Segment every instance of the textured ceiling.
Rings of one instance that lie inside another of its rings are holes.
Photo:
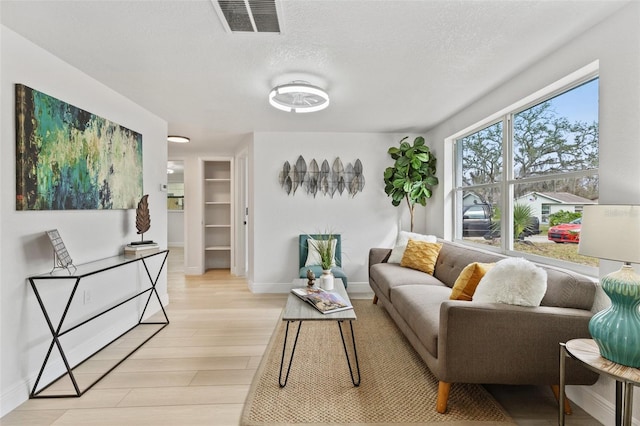
[[[393,132],[422,132],[475,100],[515,74],[622,7],[627,1],[574,0],[570,1],[370,0],[287,0],[280,2],[282,34],[226,33],[210,0],[138,1],[21,1],[1,0],[0,15],[1,23],[169,122],[169,133],[189,135],[194,143],[179,148],[193,150],[206,146],[217,146],[224,149],[252,131]],[[271,86],[301,79],[323,87],[331,94],[331,107],[318,113],[296,115],[272,109],[266,99]]]

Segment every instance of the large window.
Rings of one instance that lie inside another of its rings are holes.
[[[597,259],[577,255],[582,206],[598,202],[598,78],[592,77],[526,106],[503,115],[491,123],[486,124],[455,140],[456,165],[455,230],[456,238],[471,242],[489,245],[504,252],[515,251],[590,266],[597,266]]]

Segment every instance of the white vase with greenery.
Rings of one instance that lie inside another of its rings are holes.
[[[334,278],[331,270],[334,260],[334,251],[333,246],[335,238],[330,234],[316,240],[316,245],[321,261],[321,266],[323,270],[323,274],[320,278],[320,287],[325,290],[333,290],[334,286]]]
[[[320,280],[320,286],[323,290],[327,290],[329,291],[334,289],[334,277],[330,269],[323,269],[323,273]]]

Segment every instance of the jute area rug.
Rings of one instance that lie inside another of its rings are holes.
[[[336,322],[303,322],[288,382],[285,388],[279,388],[278,379],[285,328],[285,321],[278,324],[252,383],[241,418],[241,426],[293,424],[371,424],[472,425],[515,424],[506,412],[482,386],[471,384],[452,384],[446,415],[435,411],[438,382],[395,325],[382,306],[372,304],[370,300],[353,300],[358,319],[353,323],[361,374],[361,386],[353,387]],[[291,325],[289,337],[291,343],[295,328]]]

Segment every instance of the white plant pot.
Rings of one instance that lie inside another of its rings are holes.
[[[331,272],[331,270],[323,270],[323,274],[320,278],[320,287],[324,290],[330,291],[334,289],[334,277]]]

